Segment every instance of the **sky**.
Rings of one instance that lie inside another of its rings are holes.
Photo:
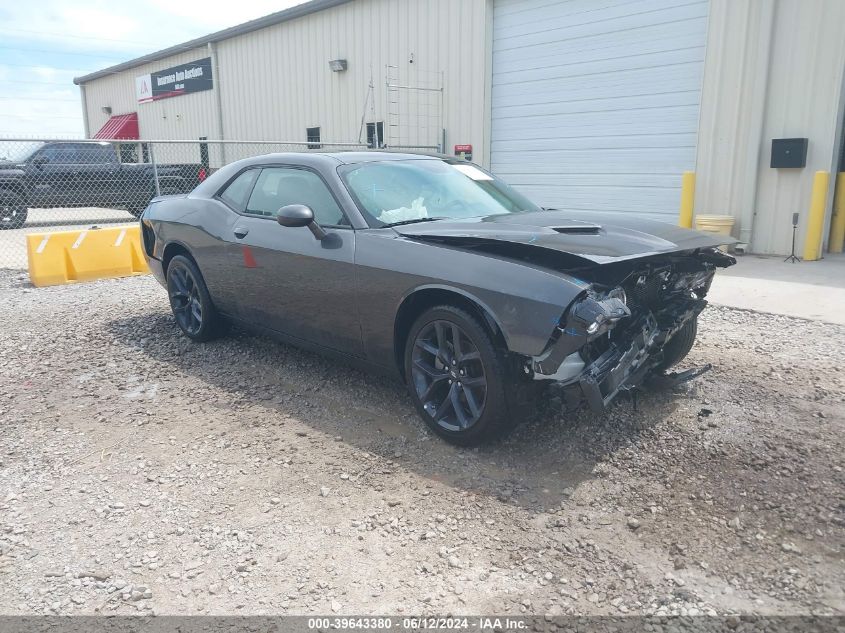
[[[0,6],[0,136],[32,138],[67,138],[82,137],[84,133],[79,88],[73,84],[73,78],[155,51],[302,3],[297,0],[123,0],[6,0]]]

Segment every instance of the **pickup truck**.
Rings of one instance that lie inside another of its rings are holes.
[[[64,207],[100,207],[125,209],[137,217],[157,194],[176,194],[190,192],[207,173],[200,164],[156,165],[155,170],[151,163],[121,163],[116,147],[110,143],[69,141],[65,142],[35,142],[15,145],[12,149],[0,147],[0,229],[21,228],[26,221],[29,209]],[[159,181],[158,191],[155,184],[156,173]]]

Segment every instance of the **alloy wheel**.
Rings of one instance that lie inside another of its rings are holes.
[[[0,223],[11,226],[19,223],[19,219],[18,216],[21,215],[19,207],[13,200],[0,199]]]
[[[482,415],[486,399],[487,383],[484,368],[478,348],[457,324],[444,320],[435,320],[425,325],[416,336],[411,357],[412,384],[425,410],[441,428],[455,432],[465,431],[474,425]]]
[[[182,266],[175,266],[169,272],[170,286],[170,300],[174,315],[181,328],[191,335],[196,335],[202,327],[203,321],[203,315],[202,302],[198,284],[191,271]]]

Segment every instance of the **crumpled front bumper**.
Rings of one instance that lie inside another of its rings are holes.
[[[654,365],[654,355],[658,350],[661,331],[653,316],[649,315],[639,319],[638,329],[631,328],[633,334],[630,339],[630,345],[623,347],[615,343],[597,359],[587,367],[578,380],[577,384],[591,409],[598,412],[604,411],[611,402],[623,391],[629,391],[640,385],[648,372]]]

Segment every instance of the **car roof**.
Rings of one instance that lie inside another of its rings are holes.
[[[409,152],[375,150],[353,151],[345,151],[326,153],[327,156],[330,156],[345,164],[351,164],[369,162],[422,159],[442,159],[450,157],[441,154],[425,152]]]
[[[191,195],[199,197],[212,197],[231,177],[244,168],[278,164],[298,165],[306,167],[335,169],[338,165],[407,160],[456,160],[456,157],[445,155],[375,150],[364,151],[322,152],[307,151],[297,152],[274,153],[251,157],[230,163],[219,169],[196,187]]]
[[[350,151],[322,152],[311,151],[274,153],[266,154],[245,159],[241,162],[245,164],[264,164],[284,162],[293,164],[314,165],[330,161],[334,164],[355,164],[359,163],[406,160],[420,160],[454,158],[449,156],[432,153],[417,153],[379,150],[352,150]]]

